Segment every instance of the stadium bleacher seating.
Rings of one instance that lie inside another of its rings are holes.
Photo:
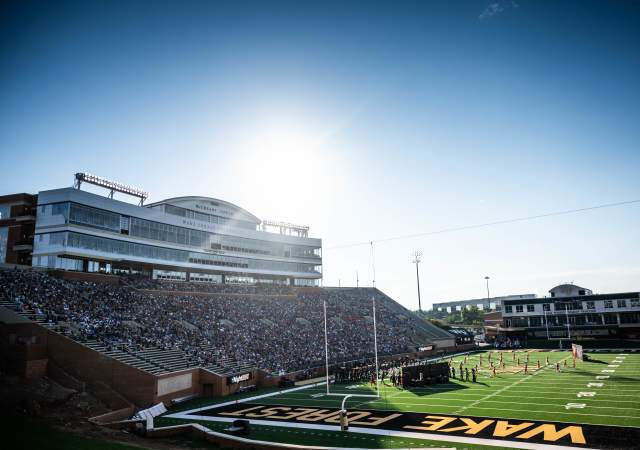
[[[198,366],[222,375],[237,373],[258,367],[272,373],[289,373],[323,365],[324,355],[323,301],[327,301],[330,358],[333,363],[370,357],[373,353],[372,297],[376,298],[378,345],[380,355],[415,351],[416,347],[441,339],[451,338],[450,334],[424,321],[376,289],[332,288],[294,288],[287,286],[241,286],[178,282],[163,282],[125,278],[120,285],[59,279],[38,271],[0,270],[0,297],[3,306],[11,308],[28,318],[65,334],[91,348],[139,369],[155,374],[171,372]]]

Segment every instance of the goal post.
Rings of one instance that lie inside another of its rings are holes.
[[[325,375],[326,395],[330,396],[380,398],[379,362],[378,359],[377,334],[376,301],[374,292],[371,297],[372,303],[374,353],[375,375],[375,394],[365,394],[349,392],[350,393],[331,392],[330,382],[329,361],[328,331],[327,310],[327,301],[325,297],[323,301],[324,329],[325,363]]]

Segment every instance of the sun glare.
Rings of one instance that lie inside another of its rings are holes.
[[[324,181],[329,169],[330,152],[323,147],[322,133],[313,132],[303,125],[294,123],[278,124],[271,123],[269,127],[265,127],[251,137],[243,147],[242,158],[238,162],[241,166],[239,171],[242,175],[242,181],[260,198],[266,213],[278,215],[284,220],[304,220],[302,210],[308,205],[327,200],[331,189]]]

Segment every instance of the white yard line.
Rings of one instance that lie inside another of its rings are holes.
[[[395,398],[400,400],[397,404],[433,405],[437,407],[437,402],[444,402],[445,405],[450,405],[450,402],[468,402],[473,399],[449,397],[435,397],[426,401],[419,401],[424,399],[414,399],[413,397],[403,398],[402,396],[406,392],[399,392],[385,397],[375,397],[357,404],[376,403],[383,403],[386,399]],[[492,403],[513,404],[531,404],[540,405],[540,402],[528,403],[520,401],[516,402],[500,400],[487,400],[488,396],[473,401],[480,401]],[[576,398],[575,394],[564,397],[526,397],[527,400],[533,399],[568,401],[574,401]],[[592,401],[627,403],[638,404],[638,400],[616,400],[609,398],[588,398]],[[279,397],[275,401],[284,401],[291,402],[306,403],[310,401],[308,398],[294,397]],[[335,400],[319,398],[313,398],[312,403],[324,402],[329,403],[335,403]],[[608,407],[603,407],[593,406],[597,408],[610,408]],[[498,397],[497,391],[493,396]],[[626,409],[624,408],[614,408],[617,409]],[[548,404],[550,407],[554,404]],[[514,397],[510,395],[508,398]],[[603,395],[600,397],[607,397]],[[402,400],[409,400],[404,402]]]
[[[486,396],[473,402],[472,404],[465,406],[455,411],[456,414],[461,412],[469,408],[475,407],[476,405],[493,397],[508,389],[517,385],[529,379],[537,374],[537,372],[534,372],[529,375],[501,388]]]
[[[210,404],[206,406],[201,407],[190,410],[182,411],[179,413],[163,416],[164,417],[172,417],[178,414],[190,414],[195,412],[199,412],[205,410],[217,408],[239,403],[244,403],[264,398],[276,396],[285,393],[293,392],[302,390],[321,385],[325,385],[325,381],[314,384],[311,384],[293,388],[280,391],[276,391],[269,393],[235,400],[221,403],[216,403]]]

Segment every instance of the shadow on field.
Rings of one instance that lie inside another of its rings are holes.
[[[433,394],[446,393],[466,389],[470,387],[465,384],[457,383],[451,382],[440,384],[429,385],[423,386],[413,386],[405,389],[419,396],[424,396]],[[482,382],[478,382],[474,383],[470,382],[467,384],[471,385],[474,384],[487,386],[487,384]]]
[[[609,376],[609,381],[632,381],[636,382],[639,380],[636,378],[627,377],[614,373],[597,373],[580,370],[581,369],[576,369],[572,374],[577,376],[581,376],[593,378],[594,376],[601,375]]]
[[[604,364],[608,364],[610,363],[601,360],[593,359],[591,356],[588,361],[588,363]]]

